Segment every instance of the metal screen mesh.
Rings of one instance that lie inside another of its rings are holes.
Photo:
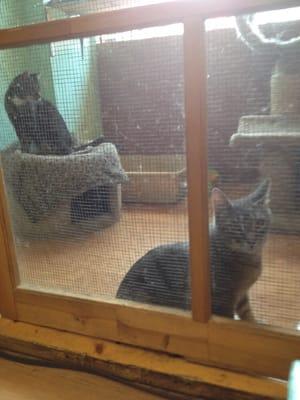
[[[182,25],[126,33],[120,41],[118,35],[64,41],[45,45],[2,51],[1,56],[5,66],[5,83],[1,87],[1,96],[6,102],[1,106],[2,120],[2,159],[11,218],[13,225],[21,287],[81,296],[114,298],[121,282],[134,263],[152,248],[171,243],[171,258],[167,257],[163,276],[157,273],[156,258],[146,261],[146,269],[138,276],[129,274],[117,297],[154,304],[183,308],[188,308],[185,285],[189,291],[188,256],[188,244],[175,244],[187,240],[188,228],[186,199],[187,193],[185,157]],[[174,280],[173,273],[176,268],[185,286]],[[170,296],[172,286],[176,289],[180,298]],[[177,245],[182,256],[177,256]]]
[[[1,51],[2,76],[0,88],[4,103],[0,108],[2,130],[1,155],[22,287],[96,298],[118,298],[190,310],[190,294],[186,167],[182,25],[161,27]],[[218,314],[299,330],[299,300],[300,275],[298,266],[299,222],[299,93],[300,89],[299,54],[299,9],[295,9],[243,18],[206,20],[208,99],[209,201],[211,208],[211,256],[213,311]],[[67,7],[80,6],[71,15],[133,5],[140,2],[73,2],[53,2],[50,14],[41,3],[32,2],[36,13],[21,14],[23,7],[13,9],[12,3],[4,2],[6,19],[1,19],[3,26],[15,26],[65,16]],[[57,12],[57,7],[65,7],[64,12]]]
[[[300,9],[291,9],[240,17],[235,22],[234,18],[207,20],[206,27],[208,86],[209,165],[218,175],[217,187],[223,192],[214,189],[210,198],[214,213],[214,227],[211,236],[211,254],[214,312],[228,317],[235,312],[241,318],[299,330],[299,298],[297,294],[300,288],[299,245],[300,222],[299,215],[299,188],[300,110],[299,95],[300,81],[299,58],[299,26]],[[272,211],[271,221],[269,215],[269,207]]]
[[[0,3],[0,29],[22,26],[28,25],[41,22],[71,17],[105,11],[110,11],[137,6],[148,5],[163,2],[160,0],[28,0],[24,1],[16,0],[2,0]]]

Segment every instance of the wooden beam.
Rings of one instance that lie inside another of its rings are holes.
[[[141,384],[145,384],[183,394],[197,398],[202,397],[213,399],[229,398],[242,400],[257,399],[276,399],[281,400],[286,398],[286,383],[269,379],[245,375],[195,364],[182,359],[158,353],[87,337],[21,323],[14,323],[8,320],[0,320],[0,348],[40,358],[54,362],[57,367],[70,368],[88,371],[110,377],[116,377]]]
[[[20,321],[61,329],[62,328],[74,332],[135,345],[148,348],[192,357],[196,354],[202,358],[208,360],[207,326],[191,320],[190,314],[177,310],[155,307],[112,299],[108,302],[97,300],[93,301],[32,291],[17,289],[16,294],[17,308]]]
[[[16,258],[15,253],[15,248],[12,233],[10,227],[10,219],[8,214],[8,210],[6,198],[6,194],[3,171],[0,168],[0,256],[1,254],[0,263],[0,314],[5,317],[12,319],[17,319],[17,312],[14,294],[14,290],[18,282],[18,275]]]
[[[208,225],[209,221],[208,198],[208,172],[207,149],[207,107],[206,102],[207,92],[206,83],[207,79],[206,72],[205,35],[204,21],[196,17],[184,20],[184,59],[185,67],[184,71],[185,93],[186,137],[187,157],[188,202],[189,214],[190,261],[191,273],[192,309],[193,319],[203,323],[209,320],[211,313],[211,295],[209,249],[210,247]]]
[[[186,17],[202,16],[203,18],[234,15],[242,13],[291,7],[300,5],[298,0],[203,0],[174,0],[167,2],[158,4],[142,6],[90,14],[78,17],[51,21],[14,28],[0,30],[0,49],[24,46],[82,37],[119,32],[129,30],[174,23],[179,22],[183,22]]]
[[[214,323],[210,323],[209,328],[209,352],[211,362],[218,366],[220,362],[225,367],[229,367],[233,365],[240,371],[249,371],[247,365],[252,365],[257,373],[260,374],[287,379],[292,361],[296,358],[300,358],[300,337],[299,332],[295,332],[295,336],[291,330],[278,329],[268,326],[260,326],[256,324],[246,323],[241,323],[241,321],[232,321],[228,319],[214,317]]]
[[[188,314],[180,311],[115,300],[104,302],[99,299],[92,300],[49,294],[21,289],[16,289],[16,300],[18,316],[20,321],[57,329],[61,329],[94,337],[129,344],[182,356],[208,365],[278,378],[287,379],[291,362],[296,358],[300,358],[300,333],[274,328],[261,326],[239,321],[213,317],[208,323],[202,323],[192,320]]]

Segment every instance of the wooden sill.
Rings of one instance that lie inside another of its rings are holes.
[[[95,373],[103,376],[119,378],[136,384],[147,385],[164,390],[199,398],[204,397],[210,399],[228,398],[233,399],[286,399],[287,393],[287,387],[286,382],[255,376],[251,376],[196,364],[187,360],[162,353],[141,349],[129,346],[79,335],[4,319],[0,319],[0,349],[7,350],[52,361],[59,367],[76,369]]]

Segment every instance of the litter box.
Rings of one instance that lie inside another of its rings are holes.
[[[123,202],[156,203],[175,203],[186,197],[187,192],[186,177],[186,163],[184,155],[124,155],[120,157],[122,165],[129,179],[122,187],[122,198]]]
[[[181,154],[169,155],[124,155],[120,156],[122,165],[129,179],[122,186],[122,201],[128,203],[146,203],[159,204],[176,203],[187,196],[186,165],[186,156]],[[209,169],[208,174],[209,189],[218,181],[218,172],[213,169]]]

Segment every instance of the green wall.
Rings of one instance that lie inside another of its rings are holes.
[[[49,45],[40,45],[21,48],[4,50],[0,50],[0,119],[1,123],[0,148],[4,147],[17,139],[13,128],[7,116],[4,106],[4,99],[5,93],[12,79],[20,73],[26,70],[34,72],[41,72],[41,85],[43,94],[52,101],[55,99],[50,60],[50,50]],[[1,28],[24,25],[28,24],[34,21],[40,21],[45,20],[45,16],[42,5],[42,0],[8,0],[0,2],[1,6],[0,11],[0,24]]]
[[[88,139],[92,139],[101,135],[102,131],[100,113],[100,109],[98,75],[96,45],[94,38],[88,38],[83,40],[83,49],[80,40],[70,40],[57,43],[53,46],[53,55],[51,58],[51,63],[55,92],[56,104],[63,116],[71,132],[77,137],[84,140]]]
[[[0,149],[17,139],[13,128],[6,114],[3,101],[8,85],[15,76],[26,70],[39,73],[43,96],[55,103],[63,116],[71,132],[82,139],[90,139],[102,135],[97,75],[97,59],[95,38],[84,39],[84,50],[82,55],[80,40],[70,40],[53,44],[51,50],[48,44],[0,51],[0,118],[1,124]],[[46,20],[42,0],[0,0],[0,27],[5,28],[25,25]],[[58,14],[58,18],[63,17]]]

